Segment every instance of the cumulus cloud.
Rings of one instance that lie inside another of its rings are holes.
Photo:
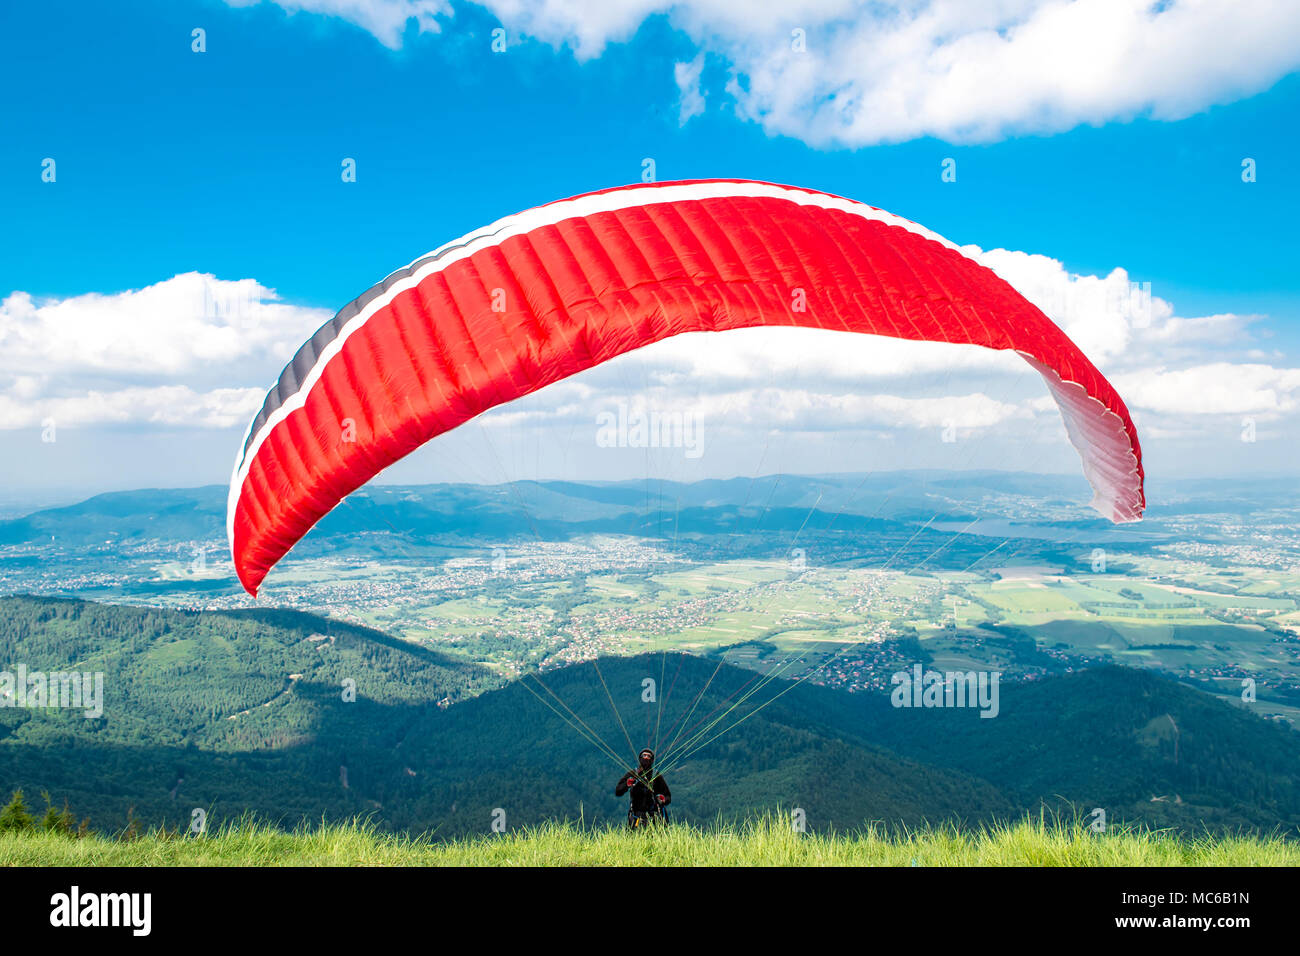
[[[1056,408],[1036,373],[1015,353],[810,329],[766,328],[679,336],[636,351],[487,414],[480,424],[490,428],[590,428],[596,412],[635,403],[696,415],[716,429],[773,429],[788,433],[893,432],[956,428],[963,436],[981,434],[1062,443],[1066,438]],[[255,279],[225,280],[189,272],[142,289],[40,301],[21,291],[0,302],[0,429],[29,428],[52,419],[59,427],[85,425],[211,428],[242,427],[255,413],[270,383],[301,342],[330,316],[327,312],[288,304]],[[1180,316],[1173,303],[1119,268],[1104,276],[1073,274],[1055,259],[1008,250],[962,250],[996,271],[1055,320],[1116,385],[1147,435],[1177,437],[1222,428],[1246,416],[1269,422],[1300,414],[1300,369],[1289,367],[1285,353],[1260,350],[1252,332],[1264,319],[1231,314]]]
[[[1117,388],[1134,406],[1177,416],[1259,414],[1272,417],[1277,414],[1294,412],[1300,402],[1300,369],[1275,367],[1266,365],[1216,362],[1179,369],[1155,368],[1115,376],[1113,380]]]
[[[0,431],[54,423],[58,427],[116,424],[145,424],[199,428],[228,428],[245,425],[260,408],[266,389],[254,388],[213,389],[205,392],[197,392],[186,386],[159,386],[155,387],[127,387],[111,391],[89,390],[82,394],[51,397],[35,401],[8,394],[0,394]]]
[[[674,78],[678,87],[680,104],[679,121],[683,126],[694,116],[702,114],[705,110],[705,97],[700,83],[704,65],[704,55],[700,54],[691,61],[676,63],[674,69]]]
[[[1016,371],[1025,366],[1020,357],[946,343],[921,343],[835,331],[789,328],[757,328],[718,333],[700,333],[672,338],[638,354],[637,358],[650,384],[675,385],[690,384],[731,388],[757,379],[892,388],[919,376],[960,375],[984,377],[998,371]]]
[[[1173,303],[1161,297],[1148,283],[1133,282],[1126,270],[1117,268],[1105,276],[1070,274],[1060,262],[1044,256],[998,249],[987,251],[965,246],[964,251],[995,271],[1052,318],[1107,375],[1152,437],[1195,434],[1198,420],[1253,414],[1269,421],[1300,410],[1300,370],[1273,363],[1285,362],[1286,356],[1276,351],[1265,353],[1255,346],[1252,328],[1264,320],[1260,315],[1217,314],[1208,316],[1178,316]],[[1038,409],[1051,408],[1044,398],[1033,403]]]
[[[251,417],[270,383],[298,345],[330,316],[327,312],[280,302],[275,292],[252,280],[221,280],[209,275],[186,273],[141,289],[109,294],[92,293],[60,299],[37,300],[26,292],[14,292],[0,303],[0,429],[28,427],[50,419],[67,426],[132,422],[224,428]]]
[[[1144,0],[1102,0],[1086,3],[1051,0],[1008,0],[994,4],[972,4],[956,0],[892,3],[883,14],[855,13],[836,23],[810,25],[807,54],[774,46],[775,30],[768,44],[715,33],[738,73],[738,109],[774,132],[797,136],[815,144],[863,145],[933,136],[952,142],[985,142],[1016,134],[1047,133],[1144,115],[1163,120],[1181,119],[1208,107],[1265,89],[1300,63],[1300,6],[1283,0],[1254,4],[1248,17],[1233,0],[1157,4]]]
[[[581,60],[599,56],[610,43],[628,40],[649,17],[662,16],[706,52],[730,65],[726,89],[738,114],[776,132],[819,145],[859,146],[933,136],[952,142],[988,142],[1008,135],[1049,133],[1143,115],[1169,121],[1261,91],[1300,66],[1300,5],[1291,0],[1182,0],[1173,4],[1140,0],[1001,0],[991,4],[962,0],[892,0],[868,4],[844,0],[793,0],[769,4],[720,0],[478,0],[510,30],[571,51]],[[435,30],[449,6],[437,0],[275,0],[281,7],[342,17],[363,27],[391,48],[399,45],[405,24],[413,20],[421,31]],[[701,111],[704,94],[695,77],[682,76],[696,61],[674,67],[685,118]]]
[[[620,408],[682,415],[709,422],[711,427],[747,430],[770,428],[796,432],[831,432],[866,429],[878,430],[947,428],[974,431],[1034,416],[1030,405],[1003,402],[981,393],[922,396],[909,396],[867,391],[840,392],[775,386],[726,388],[714,391],[661,387],[625,391],[617,388],[593,389],[587,386],[585,401],[570,401],[571,395],[558,398],[552,390],[536,399],[518,402],[484,420],[491,427],[517,428],[560,423],[588,425],[604,413],[618,414]]]
[[[303,12],[336,17],[349,21],[371,33],[388,48],[396,49],[401,46],[403,34],[409,23],[414,23],[419,32],[440,32],[439,18],[450,16],[452,12],[450,3],[443,0],[270,0],[276,5],[291,13]],[[229,5],[239,7],[255,6],[264,0],[225,0]]]
[[[906,428],[925,429],[929,428],[984,429],[1016,419],[1030,417],[1027,410],[980,393],[926,397],[911,397],[888,394],[830,394],[783,388],[764,388],[747,390],[698,402],[693,410],[705,420],[730,426],[752,426],[765,424],[796,431],[836,431],[875,427],[887,429]]]

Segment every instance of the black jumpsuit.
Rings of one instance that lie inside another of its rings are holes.
[[[628,817],[629,826],[634,827],[644,824],[659,814],[660,805],[656,797],[663,795],[665,805],[671,802],[671,793],[662,775],[656,774],[648,787],[645,781],[645,774],[629,771],[620,776],[615,788],[615,796],[621,796],[629,791],[627,780],[630,776],[636,779],[632,787]]]

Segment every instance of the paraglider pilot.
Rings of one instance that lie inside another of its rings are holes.
[[[656,774],[653,769],[654,753],[648,748],[640,751],[637,769],[624,773],[615,786],[615,797],[631,792],[627,823],[632,828],[642,827],[654,820],[666,819],[665,809],[672,799],[669,788],[662,775]]]

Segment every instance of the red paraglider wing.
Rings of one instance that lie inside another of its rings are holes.
[[[1062,331],[1006,282],[925,228],[867,205],[815,191],[750,181],[701,181],[626,186],[551,203],[508,218],[440,248],[386,278],[348,306],[304,344],[271,390],[237,457],[228,504],[228,530],[236,572],[252,595],[271,567],[348,494],[417,447],[485,411],[632,350],[681,333],[761,326],[799,326],[1018,351],[1042,374],[1058,403],[1095,495],[1093,506],[1113,521],[1137,520],[1144,509],[1142,460],[1136,430],[1118,393]]]

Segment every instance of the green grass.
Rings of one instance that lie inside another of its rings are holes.
[[[80,838],[38,831],[0,833],[0,866],[533,866],[774,866],[797,865],[869,866],[1300,866],[1300,843],[1282,838],[1245,835],[1189,838],[1143,829],[1114,829],[1097,835],[1082,825],[1028,819],[974,830],[945,826],[890,834],[876,827],[849,834],[798,834],[785,818],[771,815],[741,824],[718,824],[704,829],[676,826],[636,833],[620,828],[585,828],[575,824],[559,823],[452,841],[381,833],[364,821],[286,832],[252,821],[229,825],[213,835],[198,837],[153,833],[126,840],[91,834]]]

